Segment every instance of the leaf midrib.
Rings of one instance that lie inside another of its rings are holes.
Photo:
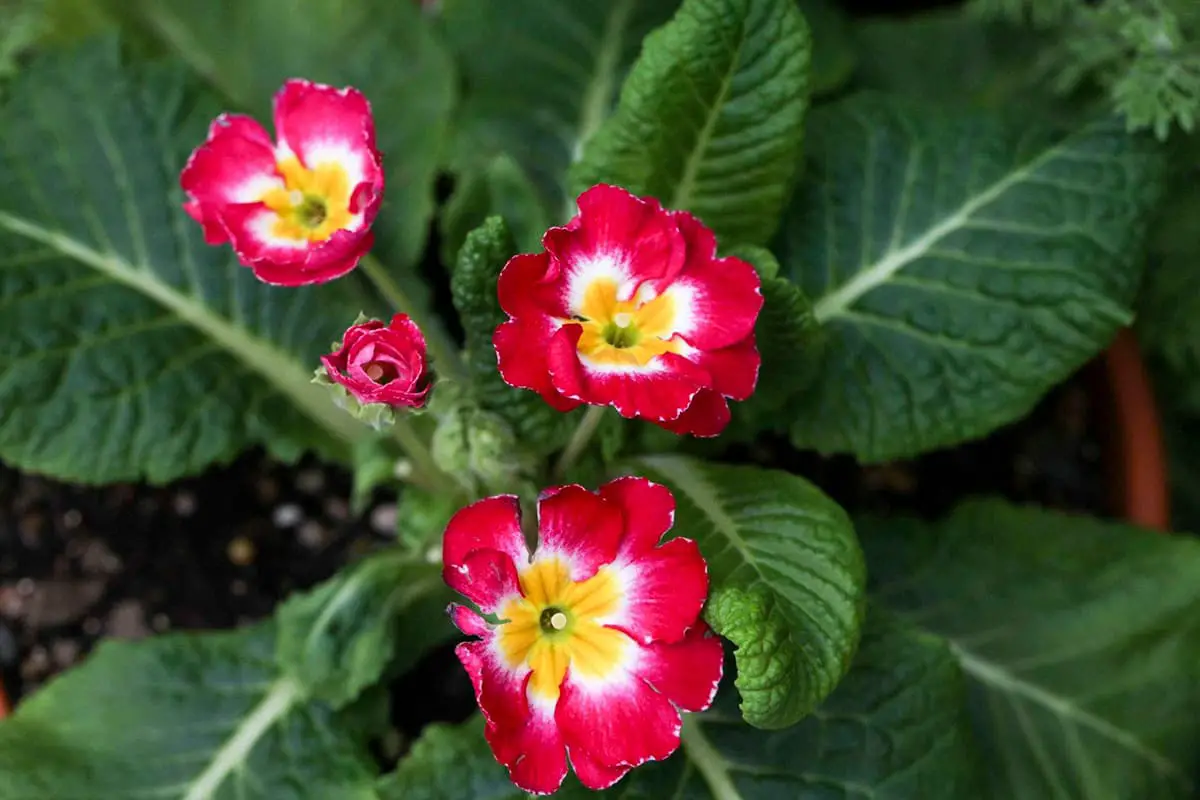
[[[89,267],[156,302],[202,333],[290,400],[309,417],[346,442],[352,442],[361,437],[363,431],[356,421],[335,406],[324,389],[310,382],[311,375],[289,355],[208,309],[193,295],[184,294],[155,278],[148,266],[139,267],[112,255],[103,253],[63,234],[5,212],[0,212],[0,228],[31,241],[37,242],[72,260]]]
[[[1069,136],[1042,151],[1034,158],[1014,168],[1006,176],[966,199],[956,210],[944,217],[942,222],[929,228],[926,232],[899,249],[889,251],[873,264],[860,270],[849,280],[834,291],[823,296],[813,305],[813,312],[818,322],[823,323],[842,314],[866,294],[884,284],[903,268],[923,255],[942,239],[960,228],[977,212],[1040,169],[1047,160],[1071,148],[1076,136]]]
[[[1192,782],[1178,765],[1131,733],[1077,705],[1068,697],[1058,695],[1042,687],[1019,678],[1003,665],[988,660],[966,649],[951,639],[949,643],[964,672],[992,690],[1019,697],[1047,711],[1060,719],[1075,723],[1137,756],[1154,767],[1156,772],[1169,778],[1182,787],[1192,789]]]
[[[737,71],[747,36],[746,25],[743,23],[737,46],[731,55],[729,68],[723,77],[721,86],[716,98],[709,111],[694,147],[688,156],[684,169],[668,207],[674,209],[688,209],[700,166],[708,149],[723,107],[732,85],[732,80]]]
[[[215,753],[203,771],[191,782],[181,800],[210,800],[232,772],[239,771],[261,738],[302,699],[303,693],[299,684],[290,678],[280,678],[273,683],[262,699],[242,721],[229,737]]]

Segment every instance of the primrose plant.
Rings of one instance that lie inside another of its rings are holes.
[[[979,97],[957,70],[937,74],[935,90],[883,55],[921,42],[939,56],[985,20],[954,11],[949,23],[875,22],[851,38],[836,6],[812,0],[449,0],[433,4],[312,0],[301,15],[282,0],[161,1],[124,6],[86,43],[39,42],[0,87],[0,458],[18,469],[80,483],[175,482],[258,446],[281,461],[315,457],[350,470],[356,514],[381,495],[397,502],[396,538],[283,601],[270,618],[227,632],[175,632],[139,642],[102,642],[84,663],[21,700],[0,729],[0,798],[369,798],[674,797],[755,800],[856,796],[929,800],[1193,797],[1200,751],[1200,545],[1111,521],[975,497],[934,520],[848,511],[799,473],[820,462],[857,470],[960,445],[1020,420],[1131,323],[1169,154],[1164,144],[1100,102],[1043,104],[1032,83],[1011,81],[1029,96]],[[452,703],[455,681],[479,711]]]

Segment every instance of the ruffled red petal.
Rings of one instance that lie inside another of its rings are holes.
[[[473,610],[464,605],[451,603],[447,610],[454,625],[463,633],[469,636],[485,636],[491,633],[491,629],[487,622]]]
[[[519,318],[546,317],[564,319],[572,314],[565,303],[561,277],[561,268],[546,252],[535,254],[517,254],[508,261],[498,277],[497,289],[500,306],[510,317]]]
[[[254,119],[240,115],[221,114],[210,126],[207,141],[192,153],[180,176],[180,185],[190,198],[184,205],[185,210],[202,225],[206,242],[210,244],[222,244],[230,238],[222,222],[220,212],[226,205],[256,203],[268,189],[283,185],[276,172],[276,159],[272,143],[263,128]]]
[[[372,193],[377,194],[381,191],[383,178],[380,155],[376,146],[374,121],[369,103],[359,90],[349,87],[341,89],[300,79],[293,79],[286,82],[274,98],[274,123],[279,144],[294,153],[307,168],[312,169],[322,163],[336,162],[346,169],[355,193],[362,191],[362,183],[375,188]]]
[[[568,485],[545,492],[538,500],[539,537],[537,555],[539,559],[558,556],[569,565],[571,581],[582,581],[592,577],[601,566],[611,563],[616,556],[624,531],[624,517],[620,508],[578,485]]]
[[[596,761],[585,751],[577,750],[573,751],[568,748],[568,754],[570,762],[579,780],[585,787],[594,791],[604,790],[612,786],[628,773],[633,768],[627,765],[605,766]]]
[[[535,391],[549,404],[558,411],[567,412],[579,406],[580,401],[562,396],[553,385],[546,363],[546,354],[550,341],[555,335],[556,327],[550,317],[538,315],[508,321],[499,326],[493,336],[493,346],[497,356],[498,370],[503,380],[511,386]]]
[[[677,419],[657,422],[661,427],[681,435],[687,434],[702,438],[711,438],[719,435],[731,421],[731,414],[728,404],[724,397],[715,391],[704,389],[697,393],[689,407]]]
[[[517,570],[512,558],[506,554],[490,549],[470,551],[455,568],[443,567],[443,578],[450,588],[476,603],[484,613],[493,613],[501,609],[506,602],[520,596],[521,590]]]
[[[587,287],[596,277],[603,275],[614,277],[635,292],[642,283],[648,282],[658,290],[670,283],[684,266],[686,246],[675,222],[655,199],[638,197],[619,187],[601,184],[589,189],[578,197],[579,213],[567,226],[548,230],[543,239],[544,248],[560,266],[558,303],[575,312]]]
[[[676,326],[677,333],[694,347],[704,350],[713,350],[734,345],[752,334],[763,303],[760,278],[752,265],[735,257],[716,258],[716,236],[697,219],[687,212],[672,212],[673,217],[687,244],[687,265],[671,285],[671,291],[677,298],[680,316]]]
[[[696,623],[708,594],[707,566],[695,542],[677,537],[643,554],[634,560],[619,562],[625,596],[622,612],[611,624],[618,626],[630,637],[644,645],[654,641],[673,642],[683,639],[688,629]]]
[[[283,286],[298,286],[322,283],[344,276],[353,270],[373,246],[373,234],[369,229],[361,228],[356,230],[344,230],[336,232],[329,240],[315,245],[309,245],[302,262],[272,261],[266,255],[255,261],[252,251],[237,252],[243,264],[251,266],[256,276],[265,283]]]
[[[576,347],[582,331],[578,324],[563,325],[550,340],[547,355],[547,363],[553,388],[562,396],[594,405],[611,405],[625,418],[641,417],[655,421],[675,419],[691,404],[693,396],[708,382],[708,376],[695,365],[680,356],[669,353],[655,358],[653,371],[615,371],[587,365],[580,357]]]
[[[709,388],[728,398],[736,400],[744,400],[751,396],[755,390],[761,365],[761,358],[756,346],[755,337],[752,335],[746,339],[730,347],[711,351],[698,351],[692,358],[695,363],[709,374],[710,378]]]
[[[516,565],[528,564],[529,556],[521,526],[519,499],[514,495],[499,495],[480,500],[459,510],[450,520],[444,533],[442,549],[444,568],[450,570],[459,567],[470,552],[483,549],[492,550],[506,554]]]
[[[641,647],[636,669],[638,674],[679,708],[691,712],[703,711],[710,707],[716,695],[723,671],[724,655],[721,640],[700,620],[683,640],[675,643],[655,643]]]
[[[543,709],[531,706],[528,701],[526,689],[529,673],[527,669],[515,671],[506,669],[498,660],[487,641],[461,643],[456,649],[456,653],[470,676],[478,703],[486,719],[485,736],[497,760],[508,769],[512,782],[525,791],[537,794],[550,794],[559,787],[566,775],[567,769],[565,746],[552,714]]]
[[[599,488],[600,497],[622,508],[625,520],[625,533],[618,556],[622,560],[634,559],[653,549],[674,523],[676,504],[673,496],[667,487],[639,476],[626,476],[611,481]]]
[[[676,750],[680,742],[681,717],[678,710],[665,696],[655,691],[641,679],[629,672],[601,684],[590,684],[577,679],[568,670],[555,714],[564,741],[572,753],[581,753],[604,767],[636,766],[651,760],[663,760]]]

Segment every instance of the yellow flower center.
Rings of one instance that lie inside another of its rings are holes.
[[[635,297],[628,300],[618,299],[618,283],[610,278],[598,278],[589,284],[584,294],[576,320],[584,327],[577,346],[578,352],[594,363],[617,366],[643,367],[656,357],[669,352],[679,352],[680,344],[671,340],[676,313],[675,300],[668,294],[662,294],[643,303]]]
[[[335,163],[323,163],[311,170],[303,166],[297,158],[290,156],[277,162],[277,170],[284,180],[286,187],[269,189],[260,200],[279,216],[272,227],[272,234],[278,238],[315,242],[327,240],[336,232],[347,227],[355,217],[349,209],[352,189],[346,169]]]
[[[617,578],[608,567],[601,568],[592,578],[579,582],[571,581],[566,565],[556,557],[535,562],[519,574],[523,597],[508,601],[498,615],[505,621],[498,629],[498,645],[511,669],[526,663],[531,668],[530,691],[539,698],[550,701],[557,699],[567,670],[584,679],[604,679],[620,664],[631,641],[621,632],[604,627],[596,621],[616,612],[623,598]]]

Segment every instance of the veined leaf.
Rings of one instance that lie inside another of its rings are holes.
[[[109,0],[123,5],[120,16],[153,31],[174,53],[236,105],[269,122],[271,99],[286,78],[298,77],[339,86],[354,85],[372,102],[378,144],[384,155],[386,175],[385,202],[373,227],[377,240],[374,252],[389,266],[401,268],[394,275],[411,295],[425,290],[407,269],[422,254],[434,208],[433,184],[455,97],[455,76],[451,58],[434,35],[417,2],[387,0],[204,0]]]
[[[718,633],[735,643],[742,713],[748,722],[762,728],[783,728],[794,724],[817,707],[845,674],[858,642],[863,610],[865,570],[851,523],[839,506],[805,480],[781,471],[712,464],[675,456],[642,457],[635,463],[639,472],[672,488],[678,506],[673,535],[695,539],[708,562],[711,590],[704,617]]]
[[[671,22],[647,37],[643,51],[622,88],[618,109],[587,144],[581,161],[571,170],[575,192],[597,183],[618,184],[639,195],[655,196],[667,207],[694,211],[726,243],[762,244],[772,235],[801,161],[804,121],[809,99],[808,77],[811,45],[808,27],[794,0],[686,0]]]
[[[937,525],[901,520],[863,520],[860,526],[873,582],[872,599],[948,644],[970,681],[972,719],[980,740],[987,743],[989,778],[996,800],[1015,798],[1145,798],[1151,800],[1194,797],[1200,754],[1200,579],[1200,544],[1190,537],[1170,537],[1120,524],[986,501],[966,503]]]
[[[1097,353],[1132,316],[1131,307],[1141,274],[1144,234],[1161,189],[1162,159],[1153,140],[1127,134],[1119,119],[1097,121],[1062,139],[990,112],[949,111],[867,93],[821,109],[810,121],[810,168],[788,210],[776,248],[784,271],[811,298],[827,342],[825,364],[794,412],[793,442],[828,453],[848,452],[871,462],[901,457],[979,437],[1026,414],[1044,393]]]
[[[320,705],[304,701],[300,684],[276,673],[272,656],[275,629],[268,623],[226,634],[174,634],[140,642],[106,642],[81,666],[61,676],[19,706],[14,716],[0,724],[0,795],[7,800],[125,800],[136,798],[187,800],[372,800],[376,769],[366,743],[373,729],[360,718],[335,714]]]
[[[144,83],[121,69],[116,42],[98,42],[71,53],[44,56],[21,73],[0,113],[0,373],[0,456],[16,466],[75,481],[100,482],[140,479],[165,482],[234,456],[243,448],[262,441],[289,457],[320,436],[352,441],[366,430],[334,405],[322,388],[310,384],[312,365],[356,314],[359,304],[345,284],[303,289],[267,287],[238,265],[229,248],[204,245],[200,228],[183,213],[177,175],[188,149],[203,138],[210,108],[165,72]]]
[[[732,692],[723,691],[712,711],[685,717],[683,748],[664,763],[639,766],[613,788],[601,793],[586,793],[571,779],[556,797],[608,800],[645,800],[663,798],[697,800],[825,800],[836,797],[915,798],[922,800],[958,800],[981,797],[976,755],[966,714],[963,675],[946,645],[896,621],[887,614],[873,611],[867,620],[860,650],[848,675],[826,702],[806,720],[784,731],[768,732],[749,727],[738,716]],[[381,781],[380,800],[523,800],[524,794],[514,788],[487,748],[481,717],[460,727],[431,726],[396,773]]]
[[[310,590],[288,598],[278,609],[277,663],[282,673],[293,677],[305,690],[305,694],[340,708],[357,699],[363,691],[381,681],[387,673],[398,674],[412,666],[427,649],[453,636],[453,628],[447,624],[445,609],[453,597],[442,579],[440,567],[398,547],[373,555],[339,572],[335,577]]]
[[[646,33],[669,18],[679,0],[506,0],[502,3],[473,0],[444,0],[442,18],[445,34],[462,66],[469,89],[457,121],[455,166],[462,170],[503,151],[513,156],[535,184],[551,221],[559,225],[575,213],[574,196],[565,195],[566,170],[611,111],[626,71],[638,53]]]

